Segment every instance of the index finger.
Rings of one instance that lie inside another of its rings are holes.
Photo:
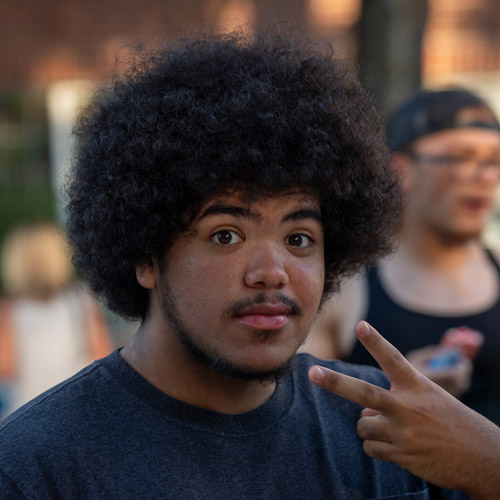
[[[325,367],[315,365],[310,368],[308,374],[311,381],[324,389],[336,394],[361,406],[367,407],[384,412],[390,411],[393,406],[393,398],[390,391],[354,377],[336,372]]]
[[[413,380],[417,372],[404,356],[374,328],[370,324],[365,321],[360,321],[356,326],[356,333],[359,340],[377,362],[391,382],[400,383],[407,381]]]

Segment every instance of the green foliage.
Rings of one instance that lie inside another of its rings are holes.
[[[44,92],[29,89],[0,89],[0,248],[6,234],[12,229],[22,224],[54,220],[55,216],[55,201],[51,184],[48,153],[48,132]]]
[[[50,184],[42,184],[37,186],[20,186],[7,188],[0,186],[0,239],[1,241],[8,230],[20,224],[28,223],[38,221],[54,220],[54,200]]]

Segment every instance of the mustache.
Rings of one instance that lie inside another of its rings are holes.
[[[283,304],[291,308],[291,314],[298,315],[301,313],[302,309],[298,303],[293,299],[281,292],[278,292],[271,295],[261,292],[251,298],[245,299],[233,303],[224,310],[224,315],[233,316],[238,315],[247,308],[257,305],[264,304],[270,304],[272,305]]]

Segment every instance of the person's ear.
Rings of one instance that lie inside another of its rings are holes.
[[[156,285],[156,278],[155,267],[153,261],[149,259],[149,261],[142,262],[136,265],[135,271],[137,280],[140,285],[147,289],[153,289]]]
[[[397,170],[400,175],[402,179],[403,185],[403,189],[407,191],[411,190],[414,182],[415,172],[412,160],[408,154],[401,152],[393,152],[391,155],[391,165]]]

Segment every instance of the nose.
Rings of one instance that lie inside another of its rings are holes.
[[[250,254],[247,267],[245,271],[245,284],[250,287],[259,288],[282,288],[289,283],[289,277],[286,268],[286,257],[283,249],[272,243],[262,243],[253,247]]]

